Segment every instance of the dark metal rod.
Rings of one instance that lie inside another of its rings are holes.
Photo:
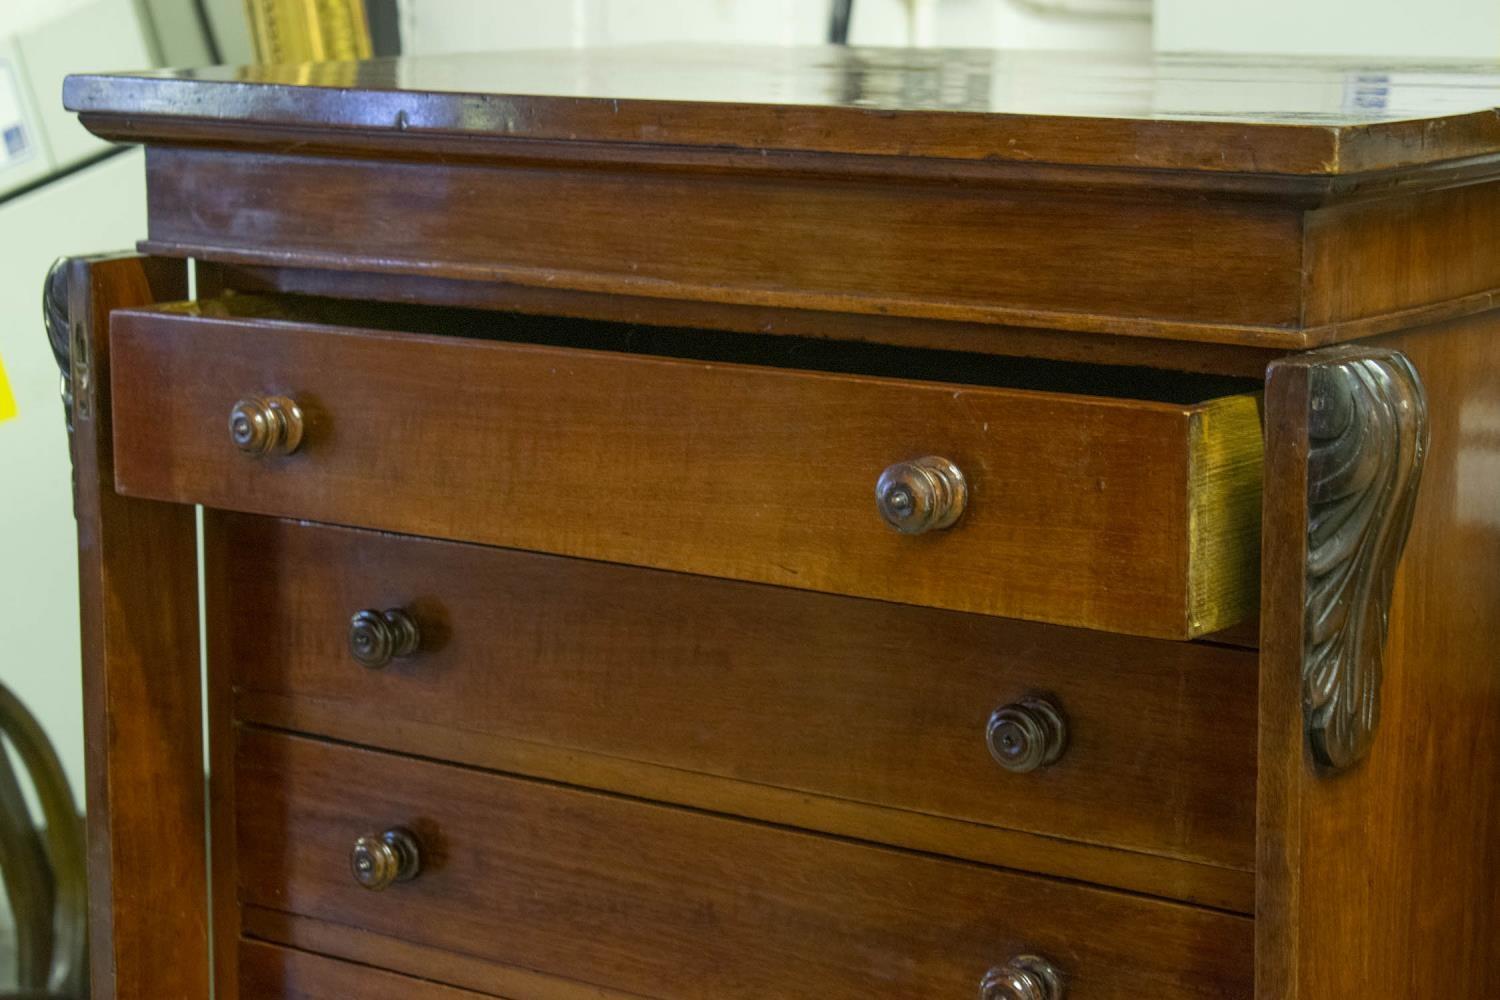
[[[833,0],[830,18],[828,40],[831,44],[844,45],[848,44],[849,29],[852,12],[853,0]]]

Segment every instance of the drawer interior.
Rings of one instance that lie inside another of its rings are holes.
[[[832,340],[783,334],[752,334],[700,328],[673,327],[449,307],[361,301],[301,295],[228,294],[216,298],[165,305],[160,309],[209,318],[275,320],[356,329],[414,333],[779,368],[1192,405],[1227,396],[1259,392],[1263,386],[1257,379],[1131,366],[1092,364]]]

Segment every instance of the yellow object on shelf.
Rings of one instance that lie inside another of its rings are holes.
[[[373,55],[371,36],[363,0],[244,0],[257,62],[265,64],[294,64],[365,59]]]
[[[3,359],[0,359],[0,423],[17,416],[18,411],[14,396],[7,378],[4,366]]]

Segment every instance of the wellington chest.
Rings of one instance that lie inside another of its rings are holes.
[[[607,49],[69,78],[64,100],[98,136],[146,146],[149,228],[134,251],[60,260],[46,280],[47,325],[62,362],[77,485],[87,724],[93,986],[95,998],[596,998],[1482,1000],[1500,996],[1500,261],[1500,68],[836,49]]]

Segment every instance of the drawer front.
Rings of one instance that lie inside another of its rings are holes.
[[[655,997],[935,998],[977,995],[985,973],[1019,955],[1041,954],[1067,976],[1070,1000],[1213,1000],[1250,996],[1253,925],[1247,918],[561,787],[250,729],[241,732],[237,765],[238,875],[241,901],[502,963]],[[369,878],[416,875],[375,893],[355,882],[350,851],[367,834]],[[409,829],[421,860],[400,850],[381,856],[382,832]]]
[[[443,730],[589,752],[893,808],[1249,870],[1254,862],[1256,656],[1245,650],[1127,637],[556,557],[223,514],[211,566],[211,601],[224,609],[215,654],[231,669],[242,716],[282,726],[300,703],[321,705],[326,735],[442,757],[428,733]],[[415,650],[372,670],[358,663],[350,647],[353,616],[364,610],[405,612],[422,636]],[[1011,760],[1009,770],[991,755],[1010,729],[990,722],[1005,711],[1041,712],[1056,707],[1063,729],[1055,761]]]
[[[1025,619],[1180,639],[1226,627],[1253,611],[1256,593],[1260,434],[1256,399],[1236,396],[1191,406],[655,358],[619,353],[150,311],[116,313],[111,326],[117,486],[130,494]],[[279,396],[295,401],[302,414],[300,444],[291,455],[251,457],[238,451],[227,428],[237,400]],[[893,530],[876,509],[877,483],[888,469],[889,509],[905,526],[954,522],[919,534]],[[933,455],[952,464],[915,471],[904,464]]]
[[[359,965],[260,942],[248,941],[241,945],[239,955],[239,995],[247,1000],[502,1000],[497,997],[410,978]]]

